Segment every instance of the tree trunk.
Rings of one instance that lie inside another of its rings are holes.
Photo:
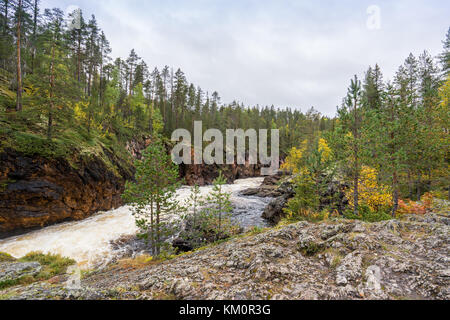
[[[175,118],[175,128],[178,128],[178,114],[176,105],[174,103],[174,82],[173,67],[171,70],[171,107],[173,114],[174,112]]]
[[[393,207],[392,216],[395,217],[398,209],[399,203],[399,199],[398,182],[398,178],[397,171],[394,171],[393,176]]]
[[[154,218],[154,203],[152,199],[151,204],[151,232],[150,236],[151,248],[152,255],[156,254],[155,253],[155,237],[154,230],[155,232]]]
[[[129,83],[130,81],[129,86],[129,95],[131,98],[132,94],[132,79],[133,69],[133,65],[131,65],[130,68]]]
[[[54,104],[53,100],[54,92],[54,69],[55,49],[55,44],[53,44],[52,47],[52,56],[50,68],[50,90],[49,94],[50,102],[50,107],[48,119],[48,129],[47,136],[49,140],[52,139],[52,135],[53,117]]]
[[[92,63],[89,69],[88,81],[87,94],[89,98],[91,95],[91,89],[92,73]]]
[[[354,138],[354,159],[355,163],[354,184],[354,213],[355,215],[359,215],[359,157],[358,152],[359,154],[358,141],[358,125],[357,106],[357,102],[355,98],[354,105],[354,128],[353,132]]]
[[[80,76],[81,64],[81,29],[79,29],[78,32],[78,40],[77,57],[77,80],[79,84],[81,80]]]
[[[18,0],[18,11],[17,32],[17,94],[16,111],[21,111],[22,109],[22,80],[21,59],[21,20],[22,4],[22,0]]]
[[[412,171],[408,170],[408,183],[409,195],[409,199],[412,199],[413,197],[413,189],[414,189],[412,177],[411,172]]]
[[[34,11],[33,30],[33,42],[32,47],[31,66],[31,72],[33,75],[34,71],[35,60],[36,50],[35,46],[36,44],[36,34],[37,28],[38,8],[38,0],[35,0],[34,3]]]
[[[399,200],[398,179],[397,167],[396,144],[396,136],[395,125],[394,125],[396,118],[395,106],[395,102],[391,100],[391,119],[392,129],[390,137],[392,146],[391,151],[391,162],[393,166],[393,171],[392,175],[393,181],[393,203],[392,216],[395,217],[398,209]]]
[[[418,178],[416,183],[417,185],[417,201],[420,201],[421,195],[421,174],[420,171],[418,174]]]
[[[3,31],[2,33],[5,40],[6,38],[8,29],[8,25],[9,7],[9,0],[5,0],[4,2],[3,27]],[[7,67],[7,59],[8,58],[4,57],[3,62],[3,68],[6,69]]]
[[[160,225],[160,221],[161,205],[158,201],[157,203],[156,214],[156,254],[158,257],[161,253],[161,245],[160,240],[161,242]]]
[[[7,33],[8,27],[8,22],[9,4],[9,0],[6,0],[4,4],[4,11],[3,32],[4,37]]]
[[[355,215],[359,215],[359,183],[358,164],[358,159],[356,159],[356,164],[354,182],[354,196],[353,194],[354,200],[354,213]]]
[[[100,54],[101,60],[100,58],[100,63],[99,88],[99,105],[102,109],[103,107],[103,71],[104,73],[103,63],[104,59],[103,54],[103,42],[101,42],[101,47]]]

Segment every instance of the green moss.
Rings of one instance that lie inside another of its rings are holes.
[[[268,230],[265,228],[257,227],[253,227],[250,231],[249,229],[248,235],[257,235],[263,233]]]
[[[34,278],[41,280],[46,280],[58,275],[65,274],[69,266],[76,264],[76,262],[72,259],[63,257],[59,255],[45,254],[38,252],[32,252],[21,258],[19,261],[26,262],[39,262],[42,266],[42,271]]]
[[[8,254],[3,252],[0,252],[0,263],[3,262],[12,262],[16,260],[15,258]]]
[[[14,298],[14,294],[10,293],[6,294],[0,294],[0,300],[8,300],[12,298],[13,296]]]
[[[344,215],[345,218],[351,220],[359,220],[372,223],[391,220],[394,219],[387,209],[378,211],[372,211],[368,206],[362,205],[361,207],[360,205],[359,215],[354,215],[354,213],[352,212],[346,212]]]
[[[12,287],[20,285],[27,285],[37,281],[34,279],[36,278],[29,276],[24,276],[13,280],[9,280],[1,281],[0,284],[0,290],[3,290]]]
[[[12,280],[8,280],[0,282],[0,290],[3,290],[12,287],[20,285],[27,285],[35,282],[47,280],[59,275],[65,274],[68,267],[77,263],[72,259],[63,257],[59,255],[45,254],[38,252],[33,252],[17,260],[7,254],[0,253],[0,261],[38,262],[40,263],[42,267],[41,271],[37,275],[33,276],[26,276],[22,277]],[[9,260],[2,260],[1,261],[2,257]]]
[[[72,168],[79,169],[82,165],[86,164],[93,159],[100,159],[109,171],[119,177],[120,173],[124,169],[129,171],[133,163],[132,159],[125,146],[125,141],[131,140],[133,136],[139,134],[136,132],[127,132],[121,135],[122,139],[113,134],[107,134],[93,129],[89,132],[83,125],[72,123],[60,124],[60,127],[56,127],[52,139],[48,139],[47,135],[45,119],[41,119],[26,108],[20,113],[5,113],[0,111],[0,154],[9,148],[23,155],[32,157],[39,156],[49,160],[60,159],[66,160]],[[6,187],[4,182],[0,184],[0,190]]]
[[[0,281],[0,290],[3,290],[7,288],[16,286],[20,284],[20,279],[16,279],[14,280],[10,280]]]
[[[301,253],[305,256],[313,256],[323,251],[324,250],[324,246],[323,244],[311,241],[307,243],[300,246],[299,248]]]

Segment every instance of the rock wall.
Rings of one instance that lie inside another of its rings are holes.
[[[7,150],[0,154],[0,238],[57,223],[72,220],[81,220],[97,212],[116,208],[122,205],[121,195],[125,181],[132,178],[132,168],[128,168],[112,154],[105,152],[118,170],[118,175],[114,174],[100,158],[94,158],[86,162],[81,161],[72,166],[65,159],[54,159],[50,160],[40,157],[31,157],[22,155],[12,150]]]
[[[196,184],[200,186],[211,185],[218,176],[221,170],[228,183],[232,183],[236,180],[261,176],[261,165],[253,165],[247,164],[243,165],[204,165],[206,164],[198,165],[180,165],[180,176],[184,178],[186,184],[191,186]]]
[[[184,178],[187,185],[198,185],[200,186],[211,185],[218,176],[221,170],[228,183],[233,183],[235,180],[255,177],[259,177],[261,174],[261,167],[258,165],[210,165],[201,164],[203,165],[184,165],[180,166],[180,175]]]
[[[72,165],[63,159],[47,159],[37,156],[26,156],[10,149],[3,151],[0,155],[0,239],[61,222],[84,219],[97,212],[111,210],[119,207],[123,204],[121,197],[124,189],[125,181],[133,179],[134,169],[130,164],[126,164],[110,151],[102,150],[119,172],[115,174],[107,166],[103,160],[95,157],[88,161],[79,161]],[[247,164],[226,166],[204,165],[180,166],[180,177],[185,178],[185,183],[189,185],[197,184],[202,186],[212,184],[221,169],[230,184],[237,179],[260,176],[260,166]],[[144,136],[127,144],[126,148],[132,157],[138,159],[142,158],[142,151],[151,144],[151,139]]]

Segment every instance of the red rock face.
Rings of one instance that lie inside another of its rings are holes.
[[[131,169],[122,167],[119,163],[115,163],[118,168],[120,178],[112,173],[100,159],[93,159],[85,163],[76,163],[77,170],[66,161],[61,159],[50,160],[39,157],[29,157],[20,155],[10,150],[0,154],[0,238],[32,229],[70,220],[81,220],[99,211],[105,211],[122,206],[121,194],[123,190],[125,181],[132,178]]]
[[[204,164],[200,165],[180,165],[180,174],[184,179],[186,184],[191,186],[196,184],[200,186],[211,185],[215,179],[219,176],[219,172],[221,171],[229,183],[233,183],[235,180],[247,178],[258,177],[261,175],[261,165],[252,165],[248,164],[244,165],[207,165]]]
[[[74,167],[62,159],[55,159],[51,160],[36,156],[31,157],[22,155],[12,150],[7,150],[0,154],[0,239],[5,237],[65,221],[82,220],[97,212],[111,210],[119,207],[123,204],[121,198],[124,188],[125,182],[133,179],[133,168],[125,167],[117,157],[105,150],[106,154],[115,165],[118,170],[118,175],[114,174],[101,159],[95,158],[87,162],[76,163]],[[231,184],[237,179],[260,176],[260,165],[200,165],[180,166],[180,176],[185,178],[185,183],[189,185],[210,185],[218,176],[220,170]],[[144,137],[141,142],[130,142],[127,147],[132,157],[140,159],[142,150],[152,143],[150,139]]]

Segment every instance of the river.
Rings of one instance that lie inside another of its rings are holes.
[[[125,206],[118,209],[96,214],[84,220],[53,225],[27,234],[0,240],[0,252],[6,252],[17,258],[21,257],[30,252],[37,251],[45,253],[59,254],[76,260],[80,267],[87,268],[94,265],[98,265],[100,260],[103,265],[114,259],[117,254],[111,243],[120,238],[136,234],[137,228],[129,207]],[[238,179],[234,184],[224,186],[224,192],[230,192],[234,210],[231,218],[245,229],[255,226],[262,227],[268,226],[267,222],[260,217],[271,198],[243,197],[239,193],[245,189],[258,187],[262,182],[264,178]],[[177,198],[181,202],[189,197],[191,191],[190,187],[182,187],[177,192]],[[200,187],[202,195],[206,195],[212,190],[212,186]]]

